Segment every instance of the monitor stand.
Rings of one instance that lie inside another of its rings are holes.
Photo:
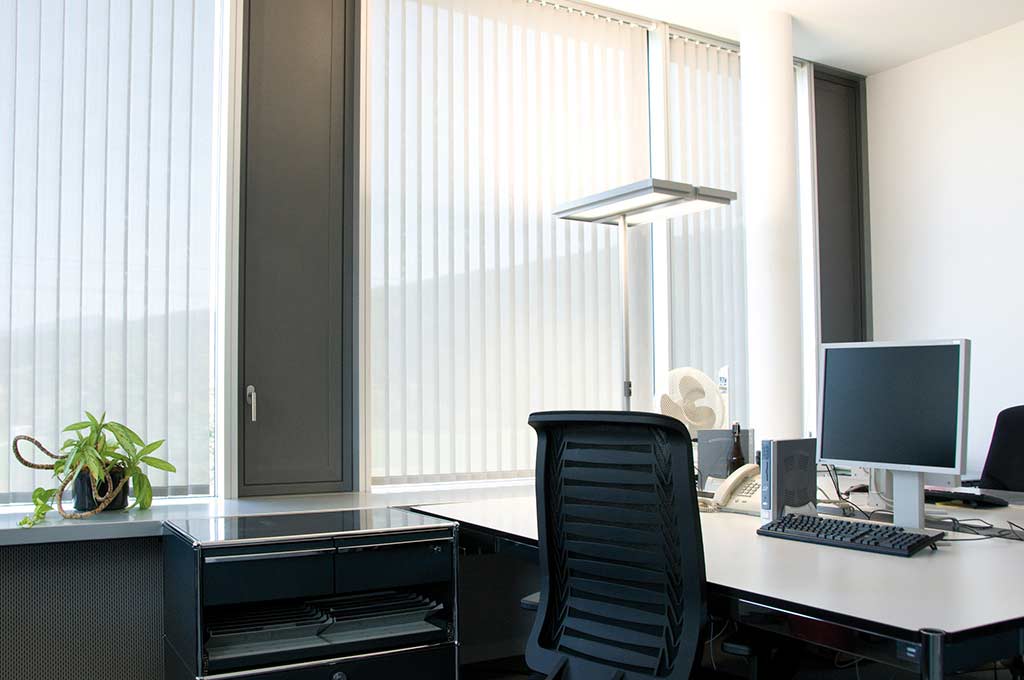
[[[893,524],[902,527],[919,529],[924,528],[925,513],[924,508],[924,483],[923,474],[919,472],[899,471],[893,471]]]

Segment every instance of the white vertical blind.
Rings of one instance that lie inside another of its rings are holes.
[[[550,214],[558,203],[638,179],[648,174],[645,31],[635,26],[523,0],[385,0],[369,3],[369,194],[366,206],[370,245],[370,437],[373,483],[403,483],[532,475],[535,440],[526,422],[530,411],[559,408],[617,408],[622,388],[617,238],[612,228],[556,221]]]
[[[747,411],[746,296],[744,230],[742,207],[740,127],[740,65],[738,52],[723,46],[712,45],[680,34],[672,34],[669,43],[669,159],[670,179],[739,192],[741,199],[724,208],[670,221],[671,361],[673,367],[694,366],[715,378],[721,368],[728,365],[730,417],[745,422]]]
[[[162,454],[178,467],[177,474],[149,471],[157,494],[210,493],[213,468],[212,292],[215,186],[219,163],[214,100],[220,91],[215,57],[224,22],[222,2],[198,0],[3,0],[0,4],[0,437],[31,433],[50,446],[59,446],[61,428],[89,410],[125,422],[149,440],[167,438]],[[28,470],[6,455],[0,459],[0,502],[26,500],[34,486],[45,483],[46,473]]]

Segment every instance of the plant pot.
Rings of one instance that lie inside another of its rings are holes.
[[[79,512],[88,512],[93,510],[99,505],[93,496],[90,479],[91,473],[84,469],[76,478],[73,485],[74,505],[75,510]],[[123,469],[115,468],[105,479],[97,484],[97,491],[101,498],[106,494],[110,484],[116,487],[124,477]],[[125,484],[117,495],[104,510],[121,510],[127,506],[129,493],[129,484]]]

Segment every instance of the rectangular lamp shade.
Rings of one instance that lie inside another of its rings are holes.
[[[556,217],[568,220],[613,224],[617,224],[621,216],[625,216],[628,225],[638,225],[694,213],[726,205],[737,198],[735,192],[703,187],[696,187],[688,184],[652,178],[647,179],[564,204],[553,213]]]

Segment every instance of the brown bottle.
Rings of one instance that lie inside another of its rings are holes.
[[[730,475],[743,466],[746,462],[742,450],[740,438],[740,424],[736,422],[732,425],[733,441],[731,452],[727,460],[728,472]]]

